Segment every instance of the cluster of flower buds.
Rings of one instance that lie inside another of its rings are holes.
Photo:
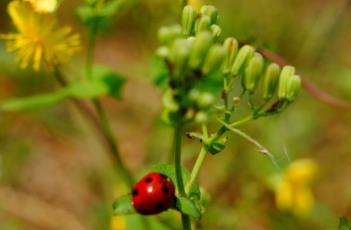
[[[227,38],[224,42],[224,46],[226,49],[226,55],[225,60],[222,66],[222,72],[224,75],[234,77],[241,76],[241,84],[243,89],[253,95],[257,90],[265,102],[269,101],[276,96],[279,104],[280,105],[286,105],[294,101],[300,90],[301,86],[301,79],[295,72],[295,68],[291,66],[285,66],[281,69],[279,65],[275,63],[266,64],[263,56],[259,53],[250,45],[245,45],[239,48],[237,40],[233,38]],[[260,90],[257,89],[260,84]],[[280,107],[275,109],[281,109]]]
[[[212,6],[203,6],[199,12],[195,10],[192,6],[188,5],[184,7],[182,17],[182,25],[175,25],[168,27],[162,27],[158,33],[161,46],[156,53],[165,60],[168,65],[171,72],[170,83],[170,87],[163,96],[163,104],[165,108],[164,117],[170,123],[176,119],[191,120],[198,122],[205,122],[208,118],[208,111],[215,101],[215,97],[212,93],[195,88],[198,82],[207,77],[220,72],[222,64],[226,55],[226,51],[225,47],[217,43],[221,30],[217,24],[218,20],[218,10]]]
[[[214,6],[206,5],[201,7],[200,11],[198,11],[188,4],[183,10],[181,24],[161,28],[158,34],[161,45],[157,51],[158,56],[164,59],[170,71],[170,87],[164,95],[163,103],[166,109],[165,112],[168,121],[183,118],[202,122],[206,121],[208,110],[214,102],[215,96],[207,92],[203,92],[195,87],[197,84],[207,77],[219,74],[226,77],[241,77],[241,83],[243,90],[251,95],[259,91],[262,97],[266,102],[276,97],[280,103],[285,105],[292,102],[295,98],[299,91],[301,82],[300,78],[296,75],[293,67],[287,66],[282,69],[275,63],[266,64],[263,56],[259,53],[250,45],[246,45],[239,47],[238,41],[234,38],[227,38],[223,43],[219,42],[219,37],[221,33],[221,29],[218,25],[218,11]],[[257,90],[259,84],[262,90]]]

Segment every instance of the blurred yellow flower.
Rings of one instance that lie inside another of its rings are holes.
[[[122,216],[113,216],[111,220],[111,230],[126,230],[127,228],[125,220],[126,219]]]
[[[311,183],[316,176],[318,170],[318,166],[316,162],[310,159],[302,159],[293,162],[289,165],[275,185],[275,194],[276,202],[278,209],[283,210],[290,210],[296,215],[300,217],[304,217],[308,215],[311,211],[314,205],[314,198],[310,186]]]
[[[188,5],[191,5],[195,10],[199,12],[201,8],[202,4],[202,1],[200,0],[188,0]]]
[[[46,66],[50,68],[67,62],[71,56],[77,52],[80,48],[80,39],[78,34],[71,35],[71,27],[57,28],[55,18],[50,15],[38,14],[33,11],[28,5],[28,4],[18,0],[14,0],[8,4],[8,12],[17,30],[17,33],[13,33],[0,35],[0,38],[7,40],[6,49],[9,52],[16,52],[16,58],[20,63],[21,68],[26,68],[30,62],[32,63],[34,70],[38,71],[42,66]]]
[[[53,13],[57,8],[58,4],[57,0],[24,0],[25,2],[29,2],[35,11],[39,13]]]

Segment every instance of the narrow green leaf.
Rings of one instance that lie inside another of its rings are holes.
[[[349,220],[345,217],[341,217],[339,222],[339,226],[338,229],[341,230],[351,230],[351,224]]]
[[[51,106],[58,103],[63,100],[68,96],[68,94],[66,90],[61,90],[53,93],[38,95],[24,98],[20,98],[8,100],[1,104],[1,110],[10,112],[11,111],[18,111],[32,109],[36,109]]]
[[[106,85],[102,82],[98,81],[81,81],[83,82],[79,82],[73,83],[67,87],[67,90],[70,96],[77,98],[84,99],[96,98],[107,94],[108,93],[108,89]]]
[[[201,213],[200,211],[194,203],[189,199],[185,197],[177,197],[176,203],[176,207],[179,211],[192,217],[196,219],[198,219],[201,217]]]
[[[131,196],[128,194],[117,199],[113,204],[113,210],[114,214],[118,215],[122,215],[135,214],[136,212],[134,208],[132,203]]]

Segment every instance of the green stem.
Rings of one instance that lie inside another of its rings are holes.
[[[111,126],[106,113],[99,99],[94,99],[93,101],[95,109],[96,109],[99,119],[107,141],[110,147],[112,153],[114,157],[117,168],[118,169],[123,180],[126,184],[127,186],[131,187],[133,184],[133,179],[129,171],[126,167],[121,157],[117,143],[112,131]]]
[[[231,123],[230,126],[231,127],[237,127],[243,125],[243,124],[248,122],[254,119],[254,117],[255,116],[251,115],[249,116],[248,116],[236,122]]]
[[[184,187],[184,183],[182,173],[181,151],[182,128],[182,124],[180,123],[174,127],[174,164],[176,177],[176,181],[180,196],[186,196],[185,190]],[[189,216],[182,213],[181,216],[183,228],[185,230],[191,230],[191,221]]]
[[[116,165],[124,182],[125,182],[127,186],[131,187],[133,184],[133,179],[131,174],[126,167],[120,155],[119,149],[117,144],[116,139],[112,131],[110,123],[107,114],[102,105],[100,99],[93,99],[92,102],[97,113],[106,141],[109,146],[115,160]],[[92,77],[92,71],[93,67],[96,38],[98,27],[98,22],[93,24],[88,33],[88,44],[87,48],[86,69],[86,77],[91,80]]]
[[[206,149],[205,148],[203,144],[200,151],[200,152],[194,166],[192,171],[191,174],[190,178],[187,184],[186,185],[186,192],[188,195],[191,189],[191,188],[197,179],[199,175],[200,171],[206,157],[207,153]]]

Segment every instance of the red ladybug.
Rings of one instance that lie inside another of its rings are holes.
[[[175,187],[173,183],[170,178],[164,175],[159,173],[151,172],[145,176],[139,181],[134,185],[132,192],[132,199],[133,205],[136,210],[139,214],[146,215],[158,214],[170,208],[173,203],[175,199]]]

